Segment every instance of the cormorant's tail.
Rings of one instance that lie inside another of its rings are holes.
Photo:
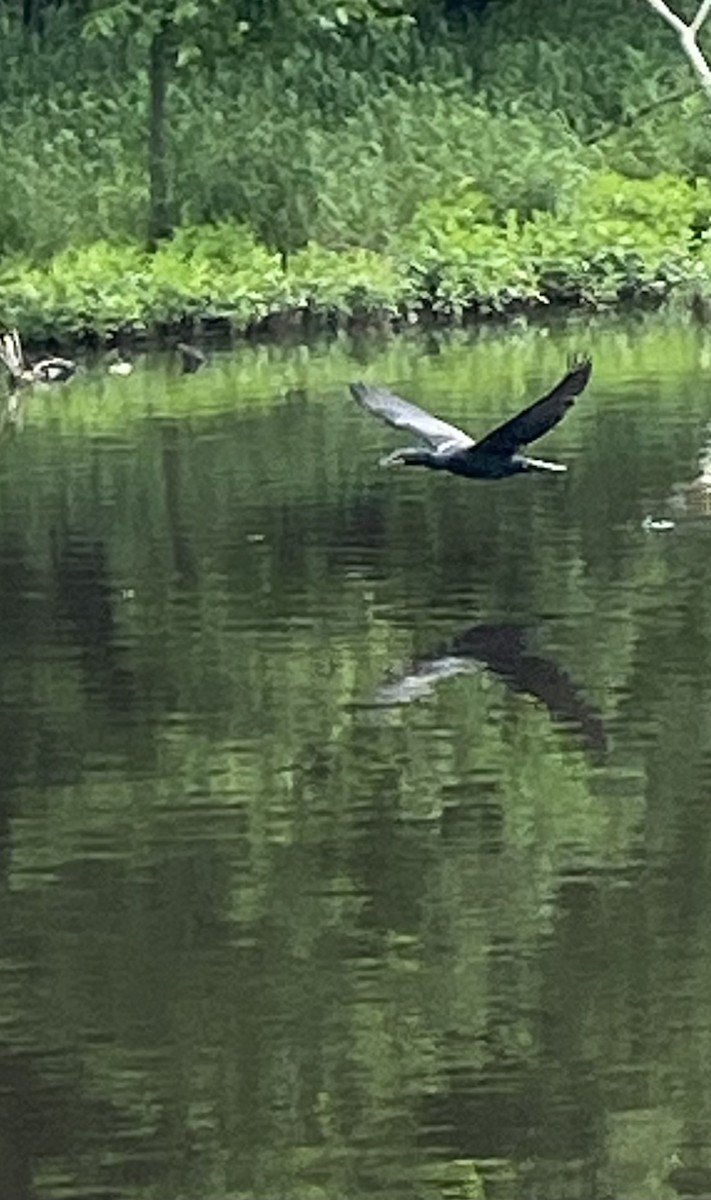
[[[526,456],[524,460],[526,470],[535,470],[553,473],[563,473],[567,471],[567,467],[563,464],[533,458]]]

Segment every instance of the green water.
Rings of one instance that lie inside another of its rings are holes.
[[[454,337],[219,353],[197,377],[179,377],[169,359],[141,360],[130,379],[113,379],[92,365],[66,388],[34,393],[0,442],[0,1200],[654,1200],[711,1193],[711,529],[697,495],[686,491],[711,436],[711,332],[658,319]],[[399,441],[347,398],[348,379],[380,380],[478,434],[552,383],[581,346],[594,354],[594,381],[573,412],[536,452],[569,464],[568,475],[482,483],[376,465]],[[648,515],[677,521],[667,532],[643,529]]]

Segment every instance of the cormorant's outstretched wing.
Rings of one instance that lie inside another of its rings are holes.
[[[586,357],[572,364],[569,370],[552,391],[494,430],[476,443],[476,450],[494,454],[509,454],[541,437],[559,422],[589,382],[593,363]]]
[[[473,439],[461,430],[441,420],[385,389],[360,382],[350,384],[350,391],[360,405],[392,426],[410,431],[436,449],[447,443],[465,449],[473,445]]]

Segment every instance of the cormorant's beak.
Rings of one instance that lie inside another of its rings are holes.
[[[380,459],[379,465],[382,467],[390,467],[405,464],[405,460],[400,451],[396,450],[390,454]]]

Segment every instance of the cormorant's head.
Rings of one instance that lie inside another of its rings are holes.
[[[402,448],[392,452],[392,453],[380,460],[380,465],[386,467],[401,465],[409,465],[432,466],[434,465],[435,456],[431,450],[424,448]]]

